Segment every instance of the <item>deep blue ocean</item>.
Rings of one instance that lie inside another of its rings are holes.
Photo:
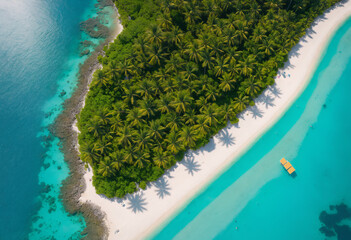
[[[202,240],[210,239],[227,240],[246,240],[269,239],[275,240],[318,239],[351,239],[351,109],[350,105],[351,77],[351,18],[339,28],[324,51],[319,64],[310,82],[301,95],[275,125],[268,131],[234,164],[224,171],[177,213],[149,237],[153,239]],[[296,177],[290,177],[278,161],[283,157],[290,161],[296,169]],[[327,234],[335,234],[327,238],[319,229],[326,226],[324,219],[330,227]],[[347,208],[340,208],[337,212],[334,205],[346,204]]]
[[[97,15],[96,0],[57,0],[53,1],[27,0],[0,0],[0,227],[0,239],[8,240],[31,239],[79,239],[80,233],[85,226],[84,219],[79,215],[69,216],[58,197],[60,192],[61,181],[67,177],[69,172],[68,168],[59,149],[59,141],[55,136],[51,136],[47,129],[61,111],[63,101],[71,95],[77,83],[77,75],[80,65],[87,57],[80,57],[79,45],[82,40],[93,40],[80,31],[80,22]],[[108,18],[112,13],[112,9],[105,8]],[[111,21],[105,24],[110,25]]]

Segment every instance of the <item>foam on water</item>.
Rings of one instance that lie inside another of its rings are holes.
[[[180,212],[153,238],[158,239],[315,239],[326,238],[319,231],[321,224],[319,220],[319,214],[324,210],[328,210],[329,206],[343,202],[351,206],[351,178],[349,171],[351,164],[350,158],[351,130],[350,124],[351,114],[349,103],[349,93],[351,86],[351,20],[348,20],[336,33],[325,52],[322,60],[307,88],[286,113],[253,147],[232,166],[222,174]],[[283,156],[291,161],[297,171],[297,177],[293,178],[286,173],[280,165],[279,161]]]

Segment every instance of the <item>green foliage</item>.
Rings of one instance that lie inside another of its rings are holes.
[[[124,29],[117,39],[105,49],[105,56],[99,56],[99,61],[103,66],[102,70],[95,71],[85,106],[78,118],[80,152],[82,160],[90,164],[94,171],[93,183],[98,193],[102,193],[109,197],[122,197],[126,194],[138,191],[137,186],[145,190],[147,182],[158,180],[165,171],[182,159],[187,149],[197,149],[209,142],[210,138],[229,122],[238,123],[237,114],[255,104],[253,100],[269,85],[274,84],[274,76],[287,59],[289,51],[298,41],[315,17],[334,4],[336,0],[261,1],[257,0],[228,1],[198,0],[181,1],[177,0],[118,0],[116,4],[120,12]]]
[[[140,188],[144,190],[146,189],[147,185],[145,181],[141,181],[139,185]]]

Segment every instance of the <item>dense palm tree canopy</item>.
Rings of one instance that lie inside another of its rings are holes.
[[[298,41],[315,18],[338,0],[172,0],[117,0],[116,4],[121,15],[124,30],[113,43],[105,48],[105,56],[98,56],[103,68],[95,72],[86,103],[78,119],[81,159],[92,166],[94,173],[93,182],[98,193],[102,193],[109,197],[120,197],[145,187],[146,183],[158,179],[164,172],[182,158],[187,149],[197,149],[207,143],[211,137],[230,122],[235,124],[238,120],[236,116],[248,106],[254,104],[253,100],[268,86],[274,84],[274,77],[287,59],[289,51]]]

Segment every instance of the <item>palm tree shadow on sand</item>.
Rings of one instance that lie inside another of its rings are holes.
[[[263,94],[257,98],[259,102],[263,103],[265,105],[266,109],[270,107],[274,107],[275,106],[274,102],[275,98],[271,96],[269,95],[271,94]],[[278,92],[277,94],[279,94]]]
[[[127,208],[132,210],[135,213],[139,212],[143,212],[147,210],[145,207],[147,204],[146,200],[143,195],[143,193],[136,193],[132,195],[130,195],[127,197],[128,201],[128,206]]]
[[[230,135],[227,129],[222,130],[219,134],[218,137],[218,138],[220,142],[223,145],[221,146],[226,146],[228,148],[230,146],[234,145],[235,143],[235,137],[233,137],[231,133]]]
[[[167,180],[164,179],[166,178],[161,177],[160,179],[153,184],[155,186],[156,190],[155,190],[158,196],[158,197],[163,199],[166,196],[170,195],[170,191],[171,189]]]
[[[272,84],[274,85],[268,87],[269,90],[271,94],[275,97],[281,98],[280,97],[280,96],[282,93],[280,89],[281,88],[278,88],[276,83]]]
[[[194,175],[194,173],[200,171],[200,164],[196,162],[194,156],[192,152],[188,152],[190,153],[187,153],[183,161],[181,161],[181,164],[185,166],[186,170],[189,174]]]
[[[253,115],[251,116],[255,119],[264,117],[263,116],[263,111],[261,110],[255,105],[256,106],[253,106],[249,108],[248,107],[248,111]]]

